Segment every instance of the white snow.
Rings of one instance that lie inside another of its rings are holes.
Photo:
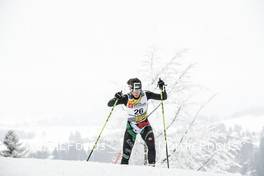
[[[89,175],[96,176],[134,176],[147,175],[156,176],[160,175],[171,176],[223,176],[223,174],[218,174],[206,172],[198,172],[186,170],[175,169],[159,168],[155,168],[151,167],[126,165],[112,164],[107,164],[90,162],[82,161],[74,161],[52,160],[31,159],[13,158],[0,158],[0,175],[3,176],[85,176]],[[225,174],[225,176],[236,176],[233,174]]]
[[[257,132],[257,133],[261,132],[261,131],[264,127],[264,118],[262,114],[262,116],[250,115],[244,115],[237,118],[235,118],[223,121],[223,122],[227,127],[231,127],[237,125],[238,125],[247,130],[253,132]]]

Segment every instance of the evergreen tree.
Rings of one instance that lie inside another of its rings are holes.
[[[45,159],[50,157],[50,153],[48,149],[48,148],[43,146],[42,149],[34,152],[31,152],[28,157],[34,158]]]
[[[69,142],[64,143],[55,148],[52,153],[53,157],[53,159],[72,160],[85,160],[87,156],[87,154],[83,147],[82,137],[81,136],[80,132],[76,131],[75,133],[71,133],[69,137]]]
[[[81,135],[79,131],[75,131],[75,133],[71,133],[69,137],[69,141],[71,142],[78,143],[82,143],[82,139]]]
[[[263,165],[264,161],[264,130],[263,128],[262,135],[260,142],[259,149],[257,154],[256,167],[256,172],[257,176],[263,176],[264,174],[264,163]]]
[[[255,170],[254,164],[255,166],[255,160],[254,155],[255,157],[255,152],[254,145],[251,139],[249,139],[243,143],[240,149],[240,151],[237,157],[238,161],[238,162],[241,166],[240,173],[243,175],[248,175],[252,176],[255,174],[253,174]]]
[[[19,139],[15,132],[13,130],[9,130],[5,136],[3,142],[4,145],[6,146],[7,150],[2,151],[0,154],[1,155],[5,157],[12,157],[17,158],[25,156],[27,153],[28,152],[25,147],[22,146],[22,143],[20,143]]]

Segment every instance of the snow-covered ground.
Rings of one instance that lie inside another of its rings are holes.
[[[129,166],[109,164],[95,163],[92,162],[78,161],[49,160],[32,159],[28,159],[0,158],[0,175],[3,176],[85,176],[89,175],[96,176],[126,176],[145,175],[158,176],[162,175],[167,176],[223,176],[222,174],[218,174],[206,172],[197,172],[193,171],[176,169],[158,168],[149,167],[141,166]],[[225,174],[225,176],[239,176],[232,174]]]

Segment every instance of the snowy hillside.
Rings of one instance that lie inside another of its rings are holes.
[[[75,175],[82,176],[92,175],[93,176],[122,176],[147,175],[156,176],[160,175],[173,176],[222,176],[224,175],[205,172],[197,172],[185,170],[174,169],[158,168],[138,166],[125,166],[121,165],[105,164],[81,161],[73,161],[51,160],[29,159],[0,158],[0,175],[3,176],[71,176]],[[236,175],[231,174],[230,174],[224,176],[234,176]]]
[[[231,127],[237,125],[238,125],[245,129],[246,130],[253,132],[260,133],[262,129],[264,126],[264,117],[263,115],[259,115],[247,114],[246,115],[242,115],[238,117],[223,121],[221,122],[224,123],[227,127]]]

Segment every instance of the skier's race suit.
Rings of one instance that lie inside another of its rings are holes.
[[[123,153],[122,157],[121,164],[128,164],[132,149],[136,139],[137,134],[140,134],[142,138],[145,142],[148,148],[148,163],[151,164],[155,164],[156,153],[155,146],[155,141],[153,131],[147,117],[148,101],[149,99],[160,100],[161,100],[161,95],[159,94],[154,93],[150,91],[141,91],[140,95],[137,99],[130,93],[123,95],[119,100],[118,98],[116,106],[117,105],[121,104],[125,105],[128,113],[128,118],[126,130],[124,135],[123,148]],[[113,98],[108,102],[108,106],[111,107],[113,106],[117,98]],[[162,91],[162,96],[163,100],[167,100],[167,94],[165,88],[163,92]]]

